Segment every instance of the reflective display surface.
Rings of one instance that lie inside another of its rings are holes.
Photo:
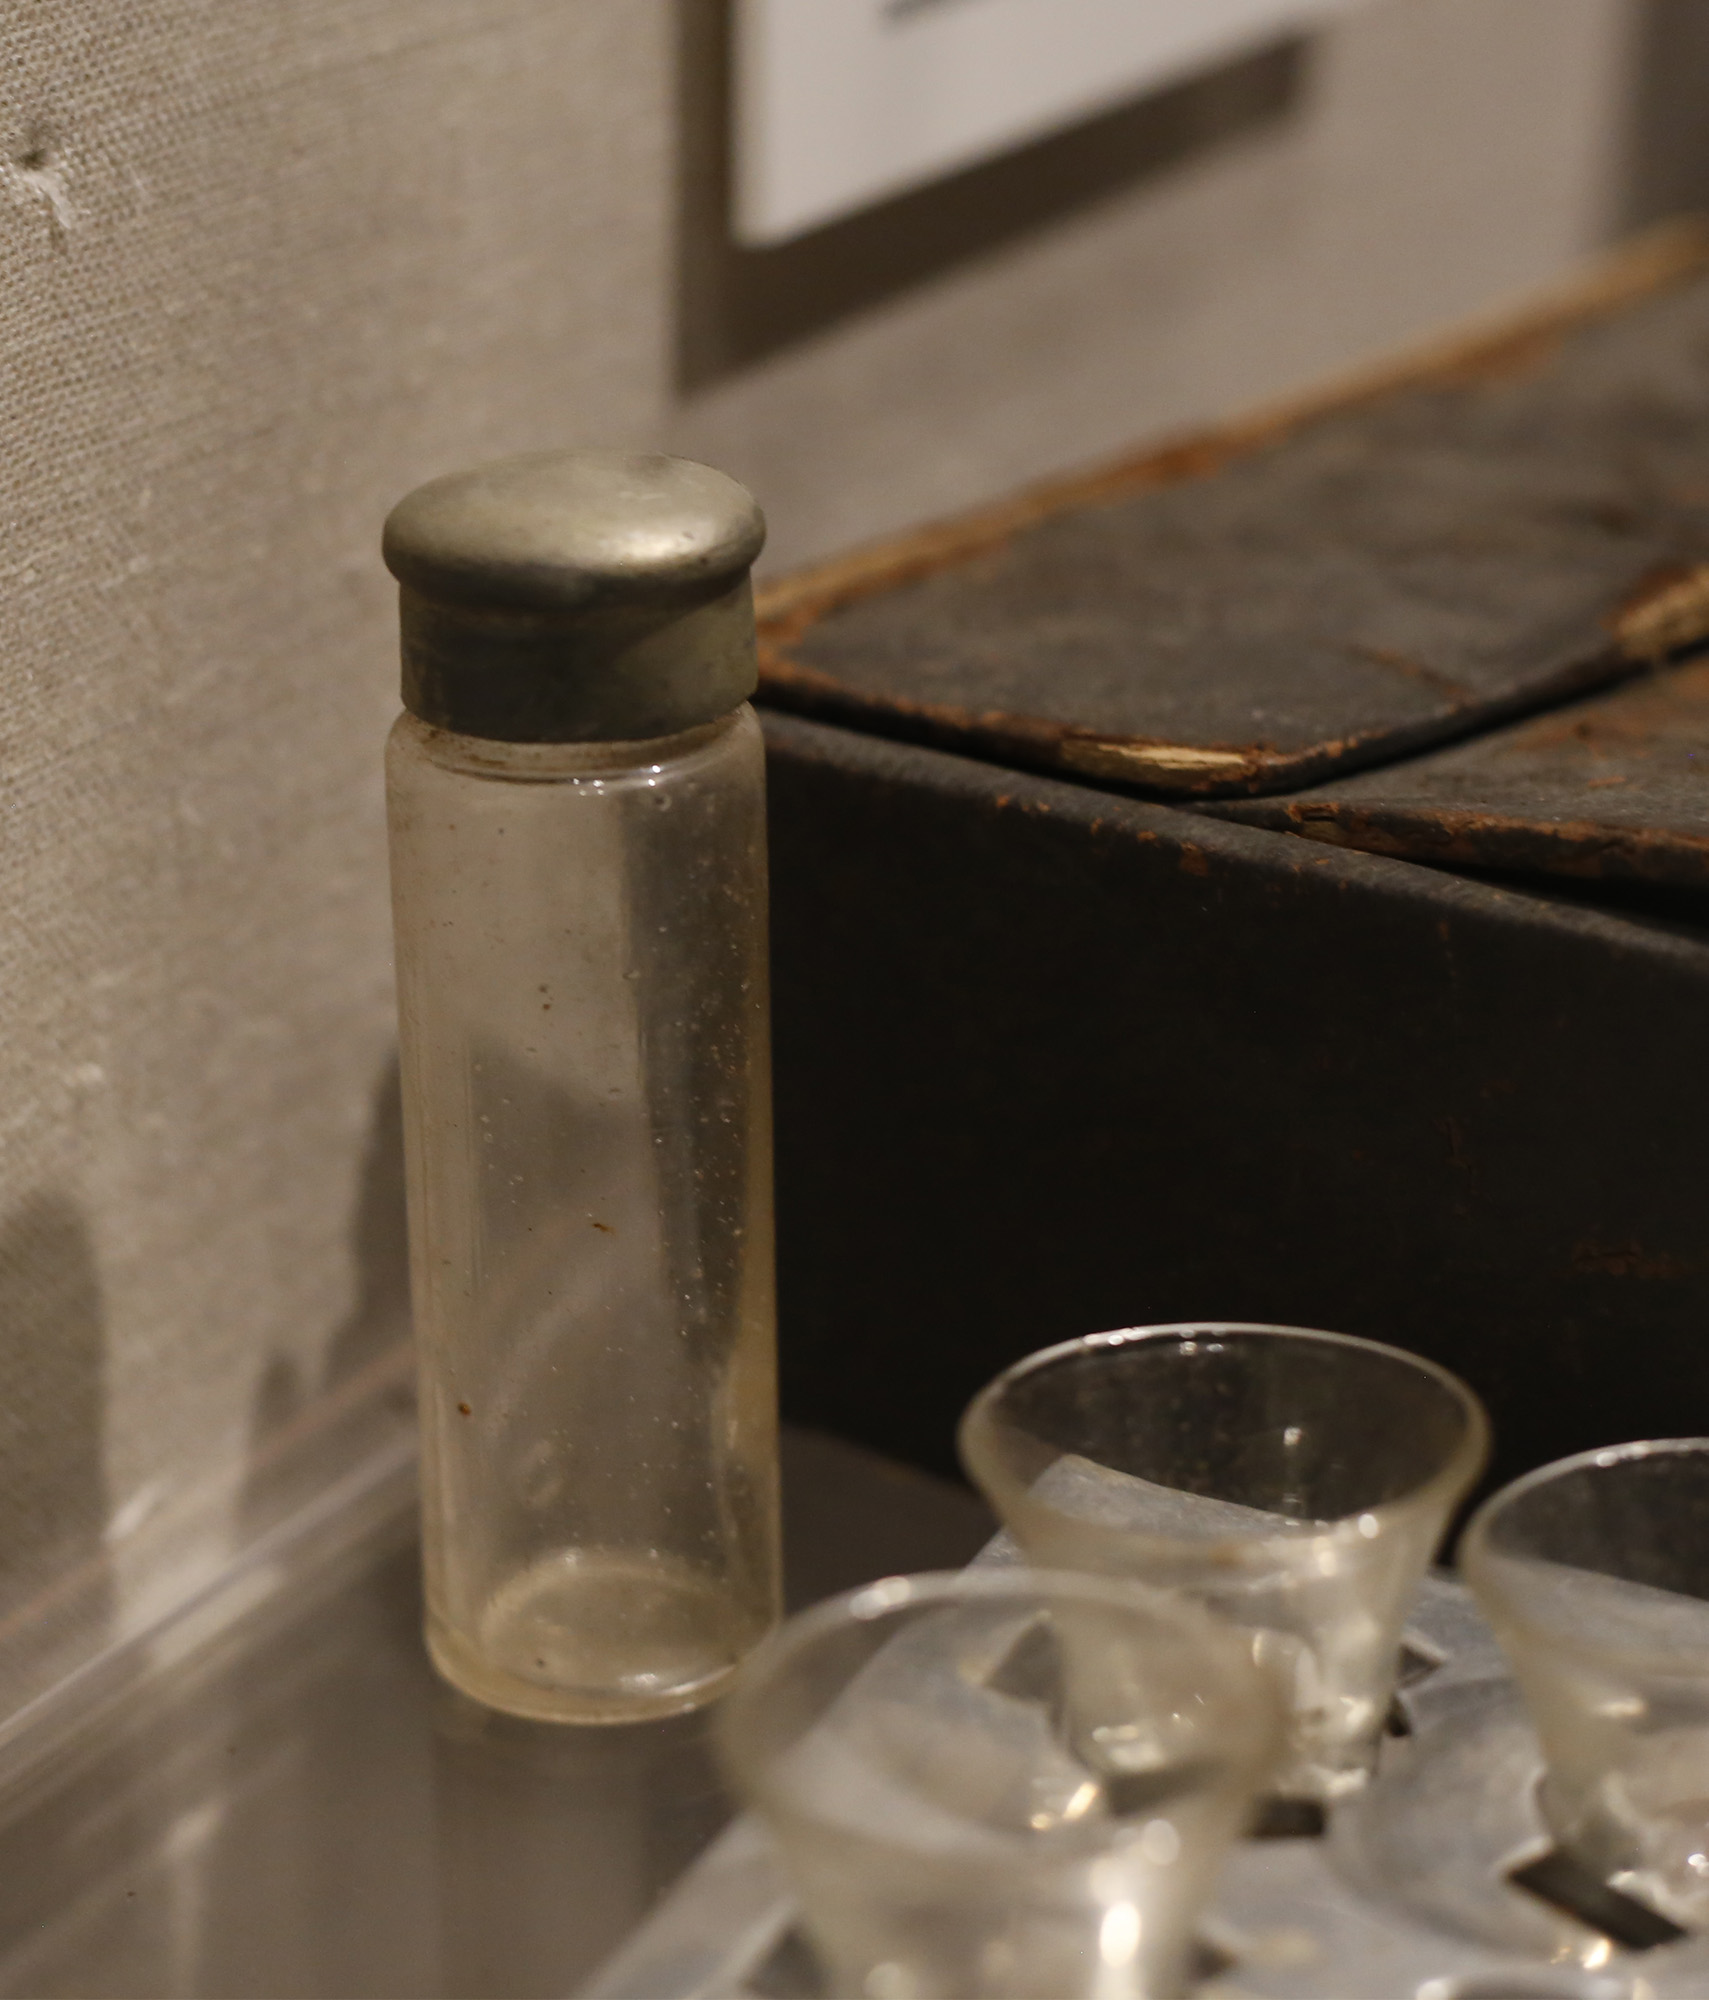
[[[39,1996],[373,1996],[565,1996],[613,1949],[730,1814],[707,1751],[705,1715],[606,1729],[531,1723],[481,1710],[438,1683],[423,1657],[413,1518],[404,1513],[335,1573],[295,1577],[270,1608],[156,1678],[0,1795],[0,1994]],[[957,1564],[971,1557],[991,1529],[971,1496],[827,1439],[796,1434],[784,1452],[791,1588],[797,1604],[886,1571]]]

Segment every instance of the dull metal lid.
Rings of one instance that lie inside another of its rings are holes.
[[[771,588],[761,600],[762,697],[780,707],[994,758],[1185,798],[1274,794],[1382,763],[1637,673],[1709,633],[1709,252],[1701,232],[1676,227],[1600,270],[1572,301],[1303,412],[1256,420],[940,527]]]
[[[434,726],[473,736],[516,742],[635,740],[666,735],[720,717],[749,697],[756,680],[750,567],[764,542],[764,517],[747,489],[710,467],[658,454],[582,451],[516,456],[436,479],[412,491],[388,516],[383,541],[384,560],[400,582],[404,706]]]

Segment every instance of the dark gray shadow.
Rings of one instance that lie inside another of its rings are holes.
[[[684,392],[706,385],[955,266],[1294,112],[1304,99],[1307,43],[1289,40],[779,245],[757,250],[736,245],[730,234],[730,24],[728,0],[679,0],[680,143],[678,379]]]
[[[251,1439],[258,1443],[272,1439],[301,1413],[307,1395],[300,1368],[292,1357],[275,1353],[265,1368],[255,1396],[251,1424]]]
[[[104,1465],[105,1345],[101,1290],[90,1235],[80,1209],[65,1196],[45,1192],[28,1198],[0,1224],[0,1527],[0,1620],[18,1617],[28,1607],[31,1635],[13,1639],[47,1661],[63,1646],[83,1652],[104,1634],[112,1596],[102,1537],[111,1510]]]
[[[371,1442],[372,1418],[363,1412],[370,1399],[358,1377],[398,1351],[410,1332],[399,1074],[395,1054],[384,1066],[374,1088],[350,1241],[357,1277],[355,1300],[329,1341],[319,1383],[309,1380],[293,1356],[273,1354],[261,1375],[250,1419],[247,1474],[237,1510],[244,1534],[264,1532],[310,1498],[329,1471]],[[406,1401],[410,1391],[398,1380],[381,1393]]]
[[[1629,229],[1687,211],[1709,207],[1709,0],[1642,0],[1637,81],[1630,108],[1621,225]]]
[[[373,1094],[357,1204],[352,1224],[352,1248],[358,1272],[358,1292],[350,1313],[333,1336],[326,1358],[326,1381],[330,1387],[357,1373],[409,1335],[409,1281],[399,1066],[395,1054],[385,1064]]]

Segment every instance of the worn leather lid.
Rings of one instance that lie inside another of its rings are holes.
[[[1267,415],[992,508],[768,588],[761,600],[762,698],[801,713],[1177,799],[1273,795],[1381,764],[1638,673],[1709,634],[1709,284],[1704,236],[1684,227],[1654,238],[1592,275],[1573,298],[1290,412]]]

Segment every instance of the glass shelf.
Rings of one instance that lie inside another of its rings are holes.
[[[211,2000],[569,1995],[618,1944],[731,1815],[708,1753],[705,1715],[599,1730],[526,1723],[476,1708],[437,1682],[422,1654],[412,1494],[400,1478],[352,1537],[321,1536],[274,1565],[253,1609],[195,1642],[192,1627],[156,1640],[155,1663],[29,1757],[13,1756],[0,1791],[0,1995]],[[785,1441],[786,1539],[791,1601],[797,1605],[887,1571],[960,1566],[991,1533],[989,1515],[969,1493],[825,1436],[794,1432]]]

